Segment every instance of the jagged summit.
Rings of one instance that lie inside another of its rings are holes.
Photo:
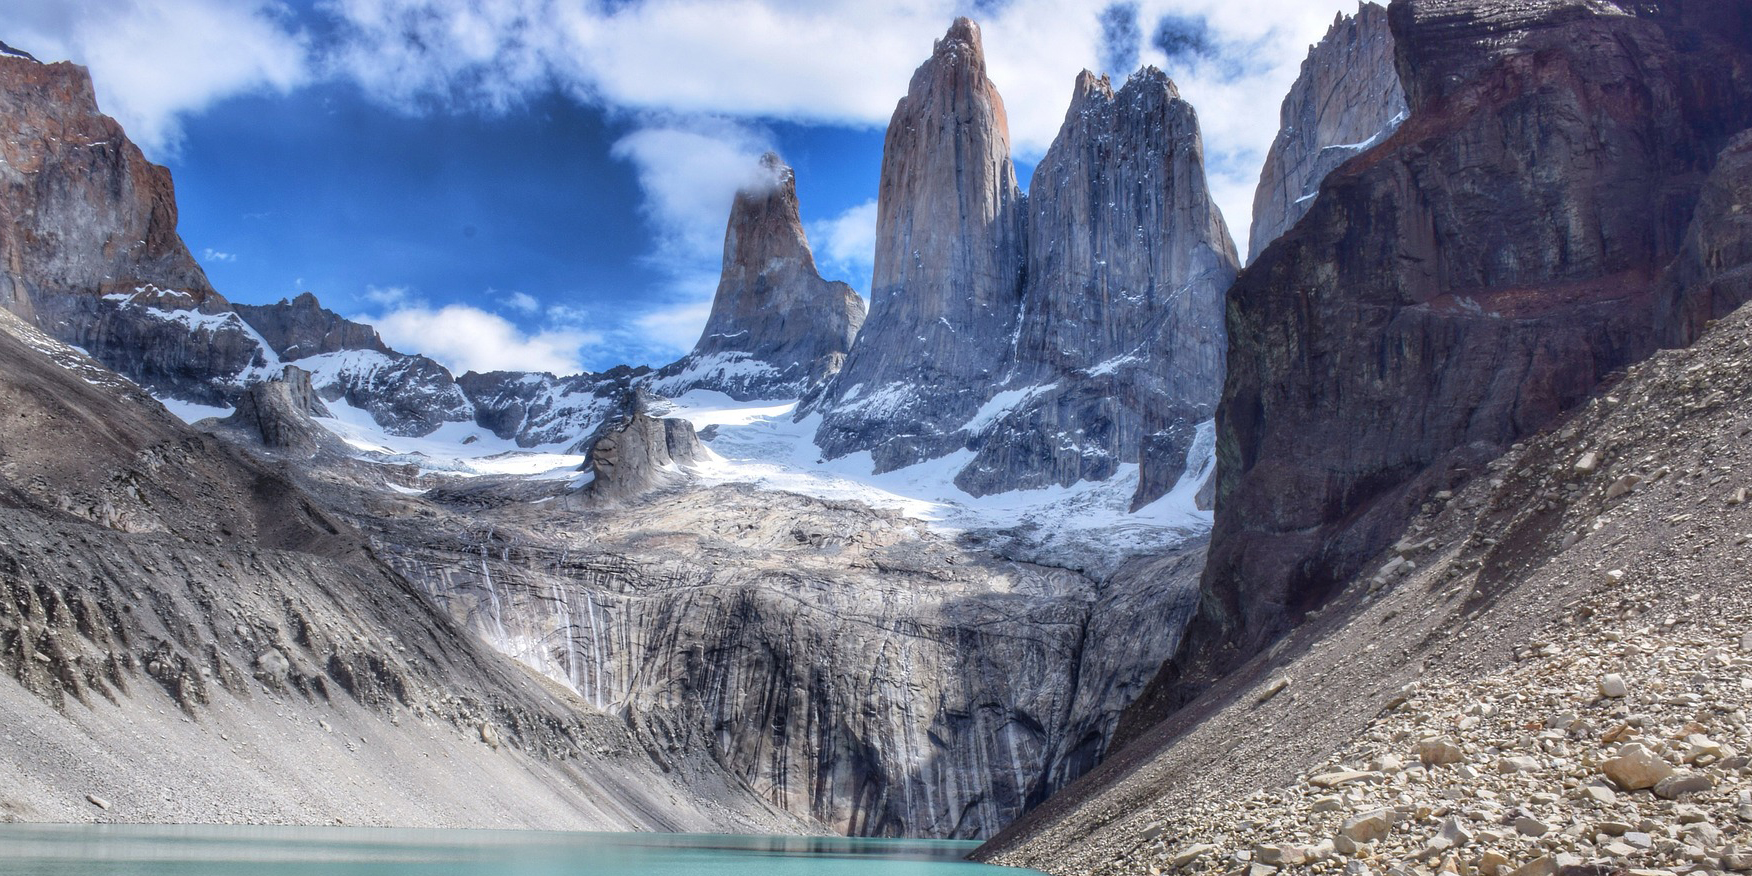
[[[820,405],[825,415],[816,440],[830,458],[869,449],[879,470],[900,468],[953,451],[961,443],[954,433],[987,399],[1013,332],[1020,293],[1025,216],[1010,154],[1010,141],[1003,101],[987,76],[977,25],[959,18],[914,75],[887,128],[878,198],[878,222],[870,316],[843,369],[824,394]]]
[[[837,371],[865,319],[864,301],[845,283],[826,280],[819,275],[800,217],[794,173],[776,153],[768,152],[761,159],[761,179],[736,193],[726,228],[722,273],[706,328],[691,354],[660,372],[658,384],[669,392],[699,388],[720,390],[738,399],[799,397]]]
[[[1262,169],[1254,200],[1249,250],[1249,262],[1298,221],[1312,205],[1322,180],[1338,166],[1383,141],[1406,118],[1407,104],[1395,65],[1395,43],[1384,6],[1363,1],[1354,16],[1339,13],[1325,37],[1310,49],[1298,77],[1280,107],[1280,128]]]

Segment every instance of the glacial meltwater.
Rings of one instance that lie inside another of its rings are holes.
[[[0,824],[0,876],[329,876],[740,876],[1004,876],[1032,872],[973,864],[963,859],[977,844],[964,842],[761,836],[296,827]]]

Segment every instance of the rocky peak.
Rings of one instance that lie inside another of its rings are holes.
[[[21,49],[8,45],[4,41],[0,41],[0,57],[14,57],[40,63],[40,61],[31,54]]]
[[[0,54],[0,231],[0,304],[28,319],[34,318],[58,338],[69,333],[63,323],[78,320],[77,306],[55,300],[69,296],[93,297],[149,285],[185,293],[200,303],[216,294],[176,232],[177,210],[169,171],[146,160],[114,120],[100,113],[87,69],[65,62],[46,64],[15,54]]]
[[[253,327],[258,331],[279,356],[287,360],[347,350],[371,350],[386,354],[390,352],[373,327],[348,320],[323,307],[313,293],[304,292],[289,301],[285,299],[270,305],[234,305],[234,309]]]
[[[968,441],[979,452],[956,483],[974,494],[1111,478],[1125,463],[1142,463],[1145,473],[1136,502],[1147,504],[1177,484],[1198,434],[1197,424],[1212,417],[1223,376],[1223,293],[1236,275],[1237,258],[1226,226],[1208,191],[1197,115],[1162,71],[1145,67],[1114,92],[1109,79],[1085,71],[1078,76],[1062,129],[1036,169],[1029,189],[1025,287],[1004,389],[1023,397],[1001,415],[969,427]]]
[[[321,426],[311,421],[312,417],[332,416],[314,389],[310,373],[292,365],[286,365],[278,378],[251,385],[241,396],[236,411],[224,423],[248,430],[267,447],[282,450],[310,453],[322,448],[339,446],[341,442]]]
[[[957,19],[926,62],[916,71],[887,128],[878,198],[878,224],[870,315],[843,368],[817,403],[825,415],[816,440],[830,457],[868,449],[883,471],[947,453],[961,443],[954,432],[987,400],[1014,328],[1022,274],[1024,210],[1011,159],[1004,103],[987,75],[978,27],[969,19]]]
[[[1320,182],[1336,167],[1386,139],[1404,118],[1408,109],[1395,64],[1395,45],[1385,7],[1371,2],[1362,2],[1354,16],[1338,15],[1325,37],[1309,51],[1296,81],[1280,107],[1280,130],[1268,154],[1255,195],[1248,261],[1254,258],[1305,214],[1318,192]]]
[[[827,281],[819,275],[801,222],[794,173],[771,151],[761,158],[761,181],[736,193],[726,231],[721,278],[708,322],[691,355],[665,369],[660,377],[666,390],[715,389],[739,399],[798,397],[838,370],[865,318],[865,305],[848,284]]]

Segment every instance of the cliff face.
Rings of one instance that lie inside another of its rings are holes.
[[[220,397],[203,386],[215,374],[233,377],[264,363],[259,347],[241,322],[226,316],[229,305],[212,287],[176,233],[177,210],[169,171],[147,161],[112,119],[99,113],[87,71],[69,63],[44,64],[19,55],[0,55],[0,305],[147,385],[182,390],[186,396],[215,403]]]
[[[987,399],[1014,330],[1021,289],[1024,220],[1021,195],[1009,156],[1009,137],[1002,99],[987,76],[979,29],[971,20],[959,18],[915,73],[887,128],[879,192],[877,241],[869,317],[843,368],[824,394],[817,442],[829,457],[869,449],[880,472],[898,468],[957,449],[961,442],[955,433]]]
[[[1322,40],[1312,48],[1282,105],[1280,130],[1268,154],[1254,199],[1248,261],[1256,260],[1265,247],[1295,224],[1307,211],[1318,192],[1320,182],[1339,165],[1385,140],[1409,112],[1395,66],[1394,42],[1386,8],[1372,2],[1362,2],[1354,16],[1340,15]]]
[[[699,388],[721,391],[739,400],[798,398],[838,371],[866,316],[863,302],[847,283],[825,281],[819,275],[800,219],[794,172],[771,152],[762,158],[763,185],[739,191],[733,202],[726,232],[722,273],[707,325],[691,354],[661,371],[658,384],[670,392]]]
[[[1233,243],[1207,188],[1197,116],[1165,75],[1151,67],[1135,75],[1115,94],[1106,78],[1080,74],[1064,124],[1033,176],[1028,203],[1027,272],[1015,341],[1007,357],[1005,390],[967,430],[976,456],[955,482],[973,495],[1112,478],[1121,463],[1144,462],[1154,486],[1139,502],[1154,500],[1180,477],[1196,424],[1212,416],[1223,371],[1222,295],[1238,269]]]
[[[1660,292],[1660,279],[1690,240],[1693,256],[1716,245],[1714,226],[1692,228],[1705,179],[1732,135],[1752,124],[1752,46],[1744,5],[1731,2],[1639,3],[1398,0],[1390,14],[1412,115],[1393,137],[1329,177],[1307,216],[1244,272],[1229,295],[1229,372],[1218,420],[1218,512],[1200,610],[1152,702],[1165,709],[1197,692],[1210,678],[1273,640],[1392,541],[1428,498],[1479,473],[1482,462],[1585,398],[1608,374],[1668,343],[1689,342],[1703,312],[1720,313],[1745,293],[1744,283],[1715,283],[1709,305],[1688,306],[1692,290]]]
[[[852,835],[974,838],[989,835],[1094,765],[1121,711],[1174,644],[1161,628],[1190,612],[1199,557],[1198,545],[1173,556],[1135,562],[1101,586],[1073,572],[993,559],[908,519],[860,506],[734,486],[630,496],[612,511],[579,518],[546,506],[496,502],[489,491],[471,497],[498,510],[456,517],[457,507],[420,499],[419,513],[366,506],[359,511],[390,563],[489,643],[624,720],[648,751],[706,752],[770,803]],[[622,433],[654,448],[666,441],[660,421],[647,417]]]

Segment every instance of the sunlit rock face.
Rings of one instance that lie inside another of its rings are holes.
[[[825,281],[818,272],[801,222],[794,172],[773,152],[763,156],[758,182],[739,191],[732,205],[725,238],[722,272],[706,327],[690,355],[661,370],[652,388],[667,395],[700,388],[723,392],[738,400],[799,398],[839,370],[865,318],[865,304],[847,283]]]
[[[1666,344],[1690,342],[1705,312],[1720,313],[1738,289],[1730,280],[1664,290],[1659,278],[1690,261],[1686,243],[1733,248],[1694,224],[1711,200],[1705,182],[1734,136],[1752,124],[1752,26],[1739,2],[1401,0],[1389,12],[1411,116],[1391,137],[1328,176],[1308,214],[1248,267],[1229,294],[1229,373],[1219,414],[1217,513],[1202,603],[1183,650],[1152,701],[1168,709],[1238,660],[1255,653],[1352,577],[1365,559],[1387,548],[1426,500],[1479,472],[1481,463],[1585,399],[1610,373]],[[1705,291],[1711,300],[1693,309],[1685,301]]]
[[[887,128],[878,199],[878,223],[870,315],[839,373],[818,405],[825,415],[816,439],[829,457],[869,450],[878,470],[893,470],[958,449],[965,439],[956,433],[991,395],[1016,324],[1023,268],[1024,203],[1010,158],[1009,135],[1003,101],[987,75],[979,28],[969,19],[958,19],[915,73]]]
[[[1365,1],[1354,15],[1339,15],[1323,39],[1311,48],[1298,77],[1281,106],[1279,132],[1267,156],[1254,199],[1248,261],[1254,259],[1305,214],[1318,194],[1320,182],[1340,165],[1384,140],[1404,121],[1408,110],[1395,65],[1394,41],[1385,6]]]

